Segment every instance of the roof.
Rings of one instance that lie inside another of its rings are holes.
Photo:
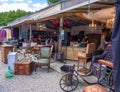
[[[39,22],[52,19],[59,18],[63,16],[66,17],[64,16],[68,16],[75,15],[77,13],[86,13],[88,12],[88,8],[89,6],[87,5],[90,5],[90,9],[96,11],[101,10],[107,8],[113,7],[114,5],[114,0],[64,0],[64,1],[51,5],[45,8],[34,13],[23,17],[9,23],[8,22],[8,26],[13,26],[20,25],[26,23],[30,24],[31,23]]]

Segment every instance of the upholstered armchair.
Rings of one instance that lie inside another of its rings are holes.
[[[51,59],[53,46],[50,47],[41,47],[40,50],[40,57],[36,56],[34,56],[33,55],[32,60],[34,63],[35,73],[36,71],[36,69],[38,65],[41,69],[42,66],[47,66],[48,69],[47,69],[49,73]]]
[[[88,43],[86,47],[87,48],[81,48],[84,49],[80,51],[82,52],[78,53],[78,71],[79,71],[85,74],[89,71],[88,70],[86,67],[87,67],[87,62],[91,60],[92,58],[93,53],[96,51],[96,44],[94,43]],[[82,62],[83,62],[83,68],[79,69],[79,63]]]

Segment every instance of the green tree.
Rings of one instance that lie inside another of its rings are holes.
[[[24,16],[32,13],[33,12],[28,12],[21,10],[17,9],[19,10],[15,11],[3,12],[0,13],[0,26],[6,26],[8,22],[10,22]]]
[[[59,0],[48,0],[49,5],[50,4],[55,3],[61,1]]]

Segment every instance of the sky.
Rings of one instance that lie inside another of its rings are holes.
[[[41,9],[46,7],[47,5],[47,0],[0,0],[0,12],[7,12],[11,10],[17,10],[18,9],[26,11],[30,11],[34,12]]]

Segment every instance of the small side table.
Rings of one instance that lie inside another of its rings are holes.
[[[31,61],[18,61],[14,63],[14,68],[15,74],[22,75],[28,75],[32,73],[33,69],[33,62]]]
[[[89,69],[87,69],[87,62],[88,62],[92,59],[90,58],[89,58],[85,57],[87,58],[78,56],[78,63],[77,70],[82,73],[85,74],[89,72]],[[79,66],[80,62],[83,62],[83,67],[79,69]]]

